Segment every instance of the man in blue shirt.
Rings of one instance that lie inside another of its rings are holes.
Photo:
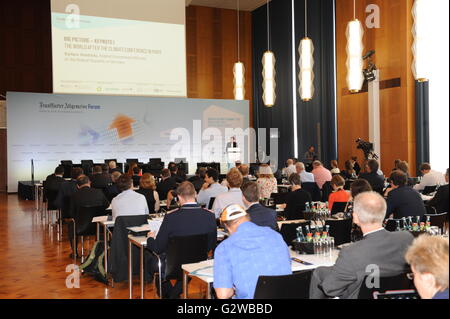
[[[218,171],[213,168],[209,168],[206,172],[203,185],[197,196],[197,202],[201,205],[207,205],[207,209],[211,199],[217,197],[217,195],[228,192],[228,188],[223,186],[218,183],[219,175]]]
[[[291,267],[291,262],[289,250],[281,235],[275,231],[267,227],[262,227],[250,222],[249,216],[244,209],[239,205],[233,204],[226,207],[223,211],[220,219],[230,234],[229,238],[225,240],[216,248],[214,256],[214,286],[218,299],[228,299],[234,296],[239,299],[253,299],[256,286],[259,276],[279,276],[292,274]]]

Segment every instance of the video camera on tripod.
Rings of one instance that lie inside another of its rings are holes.
[[[371,159],[375,159],[377,160],[379,158],[377,154],[374,151],[374,147],[373,143],[368,142],[363,140],[360,138],[359,137],[356,141],[357,145],[357,149],[361,149],[364,153],[366,161],[367,160]]]

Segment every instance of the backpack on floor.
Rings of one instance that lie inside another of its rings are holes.
[[[106,275],[106,272],[104,268],[104,241],[96,241],[86,261],[79,268],[84,274],[91,275],[95,278],[94,279],[102,283],[107,284],[108,282]]]

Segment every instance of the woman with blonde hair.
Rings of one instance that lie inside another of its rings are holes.
[[[257,183],[260,195],[263,198],[270,198],[272,193],[276,193],[278,192],[278,188],[277,181],[273,174],[272,170],[269,165],[265,164],[262,164],[259,169],[259,173],[257,181]]]
[[[449,299],[449,239],[436,236],[422,235],[415,240],[408,250],[405,257],[407,262],[411,267],[412,273],[408,274],[409,279],[414,280],[414,284],[418,292],[422,299]]]
[[[155,213],[159,211],[160,207],[159,195],[158,194],[156,190],[156,182],[153,176],[149,173],[144,173],[146,174],[143,174],[140,180],[140,186],[137,192],[145,196],[147,203],[149,211],[149,213]]]

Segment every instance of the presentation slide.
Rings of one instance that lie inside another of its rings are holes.
[[[185,158],[189,164],[189,173],[194,174],[198,162],[213,162],[221,163],[222,173],[227,170],[226,144],[232,136],[236,136],[241,152],[243,161],[249,162],[249,139],[245,136],[249,123],[249,101],[221,100],[211,100],[175,98],[137,97],[90,95],[60,95],[10,92],[7,94],[8,158],[8,192],[17,192],[17,181],[31,181],[31,159],[34,159],[35,180],[42,180],[52,173],[61,160],[72,160],[74,164],[78,164],[83,160],[92,160],[96,163],[103,163],[105,159],[115,158],[123,164],[127,158],[138,158],[140,162],[148,163],[149,158],[161,158],[166,164],[178,158]]]
[[[94,0],[51,0],[52,16],[53,92],[58,93],[155,96],[187,97],[186,80],[185,8],[185,0]]]

